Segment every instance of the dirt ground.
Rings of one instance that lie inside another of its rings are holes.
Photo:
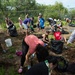
[[[18,56],[14,53],[16,53],[16,50],[22,50],[21,47],[23,37],[24,39],[25,34],[21,34],[19,30],[18,31],[18,36],[17,37],[13,37],[7,36],[7,32],[6,31],[2,31],[0,28],[0,36],[1,40],[4,45],[4,46],[7,51],[8,52],[4,53],[1,51],[0,52],[0,67],[3,66],[5,66],[6,69],[9,69],[9,67],[14,66],[15,67],[15,71],[17,71],[19,67],[20,60],[20,56]],[[69,62],[75,62],[75,43],[72,45],[67,47],[69,48],[67,50],[63,50],[62,56],[66,58]],[[4,41],[6,39],[9,38],[11,38],[13,46],[12,44],[12,47],[8,48],[10,47],[6,47],[6,45]],[[70,27],[68,26],[63,28],[67,31],[69,31],[69,33],[71,33],[75,28],[74,27]],[[53,72],[53,74],[51,75],[71,75],[73,74],[63,73]],[[64,35],[67,39],[70,35],[70,34],[64,34]],[[66,43],[65,44],[66,46]]]

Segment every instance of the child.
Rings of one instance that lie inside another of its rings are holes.
[[[43,42],[48,43],[49,43],[50,39],[49,41],[49,35],[50,31],[46,31],[45,34],[42,35],[43,39],[42,37]]]
[[[19,21],[20,31],[23,33],[22,21],[21,17],[18,18]]]

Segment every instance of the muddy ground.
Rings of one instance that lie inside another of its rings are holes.
[[[0,51],[0,67],[4,66],[7,71],[7,73],[5,75],[10,75],[8,74],[8,71],[10,69],[10,67],[14,66],[14,68],[16,72],[16,73],[19,67],[19,63],[20,63],[20,56],[17,56],[15,53],[16,53],[16,50],[23,50],[21,49],[21,43],[22,43],[22,40],[24,38],[25,34],[21,34],[20,31],[18,30],[18,36],[17,37],[10,37],[10,36],[7,36],[7,32],[2,30],[2,29],[0,29],[0,38],[1,38],[1,41],[4,44],[4,46],[7,52],[5,53],[3,51]],[[65,59],[67,59],[69,62],[75,62],[75,43],[73,43],[73,45],[70,46],[68,46],[68,49],[66,50],[65,49],[63,51],[62,56],[65,57]],[[12,41],[12,43],[13,44],[12,47],[6,47],[6,45],[4,41],[5,39],[7,39],[7,38],[11,38]],[[55,70],[52,75],[72,75],[72,74],[69,73],[59,73],[59,72],[55,72]],[[65,27],[64,28],[66,31],[69,31],[69,33],[71,33],[73,29],[74,30],[75,28],[74,27],[69,27],[69,26]],[[68,38],[70,36],[70,34],[64,34],[65,37]],[[34,61],[36,60],[34,59]],[[66,43],[65,43],[66,46]],[[74,75],[74,74],[73,75]]]

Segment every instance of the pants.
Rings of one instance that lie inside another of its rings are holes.
[[[28,51],[29,46],[24,42],[24,41],[23,39],[22,46],[22,53],[21,62],[21,66],[23,66],[25,61],[25,57]]]

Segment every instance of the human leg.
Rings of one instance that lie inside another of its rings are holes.
[[[21,61],[20,67],[18,71],[20,74],[22,71],[22,69],[25,61],[25,57],[28,51],[29,46],[24,42],[24,41],[23,39],[22,46],[22,54],[21,59],[20,63]]]

